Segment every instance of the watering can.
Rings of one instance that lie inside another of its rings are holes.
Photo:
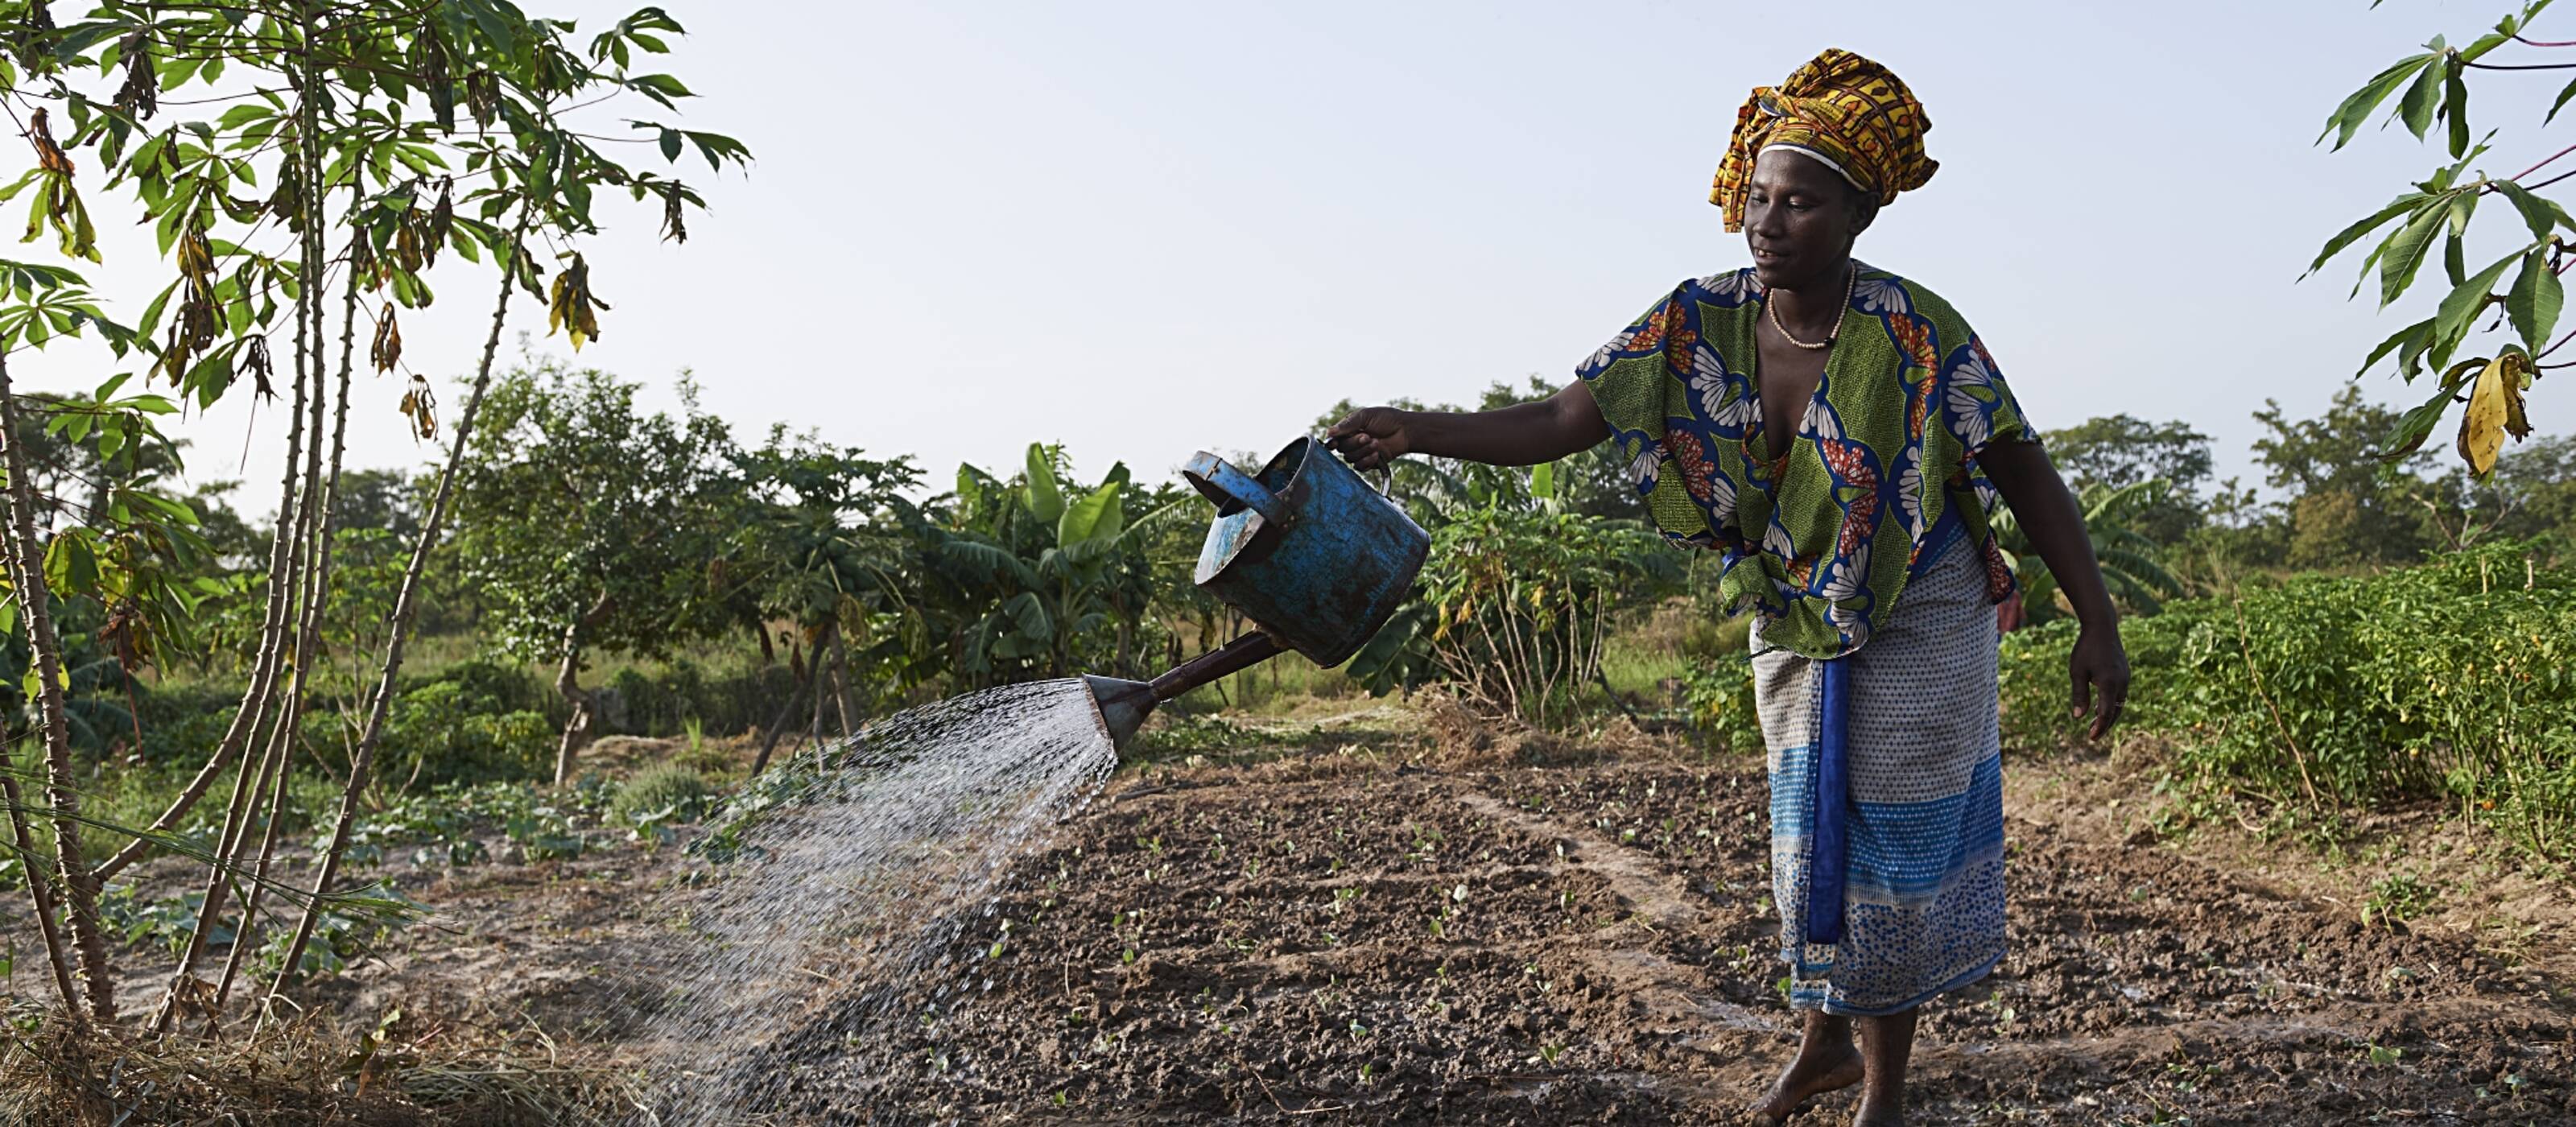
[[[1087,675],[1104,729],[1124,746],[1157,704],[1292,648],[1324,667],[1338,666],[1358,652],[1403,603],[1428,552],[1429,537],[1404,511],[1313,438],[1298,438],[1254,474],[1200,451],[1183,467],[1182,477],[1218,507],[1193,574],[1195,584],[1248,617],[1259,629],[1145,683]]]

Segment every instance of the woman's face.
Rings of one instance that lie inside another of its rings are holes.
[[[1743,227],[1757,276],[1764,286],[1803,292],[1829,281],[1839,284],[1841,270],[1863,223],[1856,189],[1826,164],[1793,150],[1775,149],[1760,153],[1748,189]]]

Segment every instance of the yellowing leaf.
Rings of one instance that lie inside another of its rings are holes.
[[[2506,383],[2506,357],[2501,357],[2489,362],[2474,381],[2456,445],[2460,455],[2475,474],[2484,475],[2492,469],[2502,445],[2508,413]],[[2511,381],[2518,385],[2518,376]]]

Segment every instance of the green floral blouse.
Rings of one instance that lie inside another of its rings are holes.
[[[1755,327],[1762,315],[1762,288],[1750,268],[1682,283],[1579,366],[1660,531],[1676,541],[1725,553],[1723,592],[1736,609],[1755,609],[1763,642],[1825,660],[1857,650],[1893,614],[1905,585],[1961,535],[1970,538],[1984,556],[1989,598],[1999,603],[2013,592],[2013,573],[1994,541],[1988,518],[1999,499],[1975,460],[1994,441],[2030,441],[2031,433],[1991,356],[1955,309],[1919,284],[1863,264],[1822,378],[1786,458],[1764,460]]]

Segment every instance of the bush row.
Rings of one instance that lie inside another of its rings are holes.
[[[2134,678],[2124,727],[2166,738],[2169,775],[2199,793],[2227,793],[2272,805],[2329,810],[2391,807],[2440,798],[2548,856],[2576,855],[2576,570],[2539,544],[2513,544],[2466,552],[2429,564],[2363,576],[2305,575],[2171,606],[2161,614],[2123,623]],[[2078,625],[2062,621],[2008,635],[2001,650],[2002,715],[2006,744],[2025,750],[2053,749],[2069,737],[2067,660]],[[1748,663],[1730,660],[1693,673],[1688,699],[1701,732],[1721,747],[1750,753],[1761,749]]]

